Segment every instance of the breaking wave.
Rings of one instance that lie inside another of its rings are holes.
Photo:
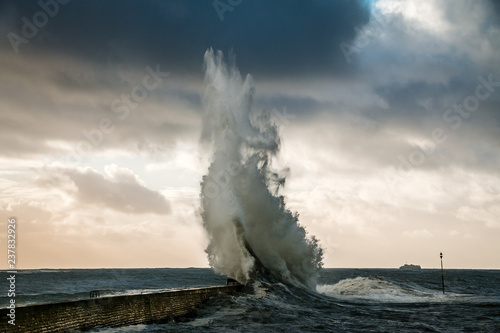
[[[270,112],[266,110],[255,110],[252,104],[255,92],[252,77],[249,75],[243,80],[234,63],[228,66],[225,62],[222,52],[215,52],[211,49],[205,53],[204,59],[206,92],[205,90],[205,111],[203,123],[202,142],[208,144],[213,154],[208,174],[203,177],[201,184],[201,204],[203,224],[209,236],[209,244],[206,250],[210,264],[216,272],[230,276],[245,284],[260,272],[267,271],[278,278],[291,283],[315,288],[317,275],[322,266],[323,251],[314,236],[308,237],[305,229],[298,223],[298,214],[287,210],[284,197],[279,194],[279,188],[285,185],[285,172],[272,170],[271,160],[280,150],[280,139],[277,126]]]
[[[332,285],[326,284],[317,286],[316,290],[321,294],[339,299],[350,301],[359,301],[364,302],[368,301],[386,303],[416,303],[439,302],[492,302],[492,298],[486,298],[471,294],[463,294],[448,292],[443,295],[440,290],[433,290],[425,288],[421,286],[391,282],[378,277],[358,277],[341,280],[337,283]]]

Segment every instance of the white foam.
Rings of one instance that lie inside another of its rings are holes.
[[[440,290],[431,290],[421,287],[418,289],[395,284],[385,280],[375,277],[358,277],[351,279],[344,279],[333,285],[318,285],[316,289],[318,293],[340,299],[351,301],[368,301],[390,303],[409,303],[432,302],[462,302],[477,301],[481,299],[478,296],[453,293],[449,292],[443,295]]]
[[[278,130],[270,111],[255,111],[252,106],[254,91],[252,78],[248,75],[244,81],[235,66],[229,67],[225,64],[222,53],[210,50],[205,53],[206,80],[205,111],[202,139],[213,151],[213,157],[207,175],[203,177],[201,198],[204,227],[208,231],[210,242],[206,251],[209,257],[209,262],[215,271],[235,278],[241,282],[247,282],[255,264],[254,254],[274,274],[290,282],[307,285],[314,288],[317,275],[322,263],[322,251],[314,237],[307,237],[305,229],[298,224],[298,216],[285,208],[284,197],[277,194],[279,187],[284,185],[285,178],[280,171],[271,170],[271,157],[278,153],[280,145]]]

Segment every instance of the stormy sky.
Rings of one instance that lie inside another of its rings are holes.
[[[208,242],[199,214],[200,180],[207,170],[210,156],[200,143],[203,115],[203,54],[210,48],[223,51],[228,59],[234,59],[242,75],[252,74],[256,88],[255,109],[272,109],[282,136],[281,152],[273,167],[291,169],[283,193],[290,208],[300,214],[300,222],[312,235],[316,235],[325,249],[325,267],[396,267],[407,262],[430,268],[439,266],[439,252],[443,251],[448,268],[500,268],[497,256],[500,249],[500,2],[491,0],[266,1],[262,0],[179,1],[87,1],[69,0],[10,1],[0,3],[0,237],[5,245],[8,217],[18,219],[18,268],[103,267],[201,267],[209,265],[204,250]],[[7,267],[6,251],[0,252],[1,267]]]

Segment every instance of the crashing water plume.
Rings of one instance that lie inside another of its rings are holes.
[[[308,237],[306,231],[298,222],[298,214],[292,212],[286,208],[284,197],[278,194],[279,187],[284,185],[285,177],[270,169],[271,158],[279,152],[280,140],[277,127],[268,111],[256,111],[252,106],[255,91],[250,74],[243,80],[235,65],[229,66],[225,64],[222,52],[215,52],[211,49],[206,52],[204,57],[206,90],[205,95],[205,113],[203,123],[202,140],[212,145],[213,155],[207,175],[203,176],[201,196],[202,216],[204,226],[208,233],[210,241],[206,250],[210,264],[216,272],[227,275],[245,284],[254,276],[259,267],[263,266],[275,276],[290,283],[315,287],[317,275],[322,266],[323,252],[314,236]]]

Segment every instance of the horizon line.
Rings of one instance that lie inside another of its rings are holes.
[[[213,269],[210,267],[205,266],[201,267],[191,266],[187,266],[185,267],[70,267],[72,268],[67,267],[51,268],[47,267],[33,268],[15,268],[17,269],[0,268],[0,271],[12,271],[35,270],[75,270],[108,269],[193,269]],[[324,267],[321,269],[397,269],[401,269],[398,267]],[[445,267],[444,270],[448,270],[452,269],[459,270],[459,269],[466,270],[500,270],[500,268],[477,268],[449,267]],[[437,267],[422,267],[421,270],[432,269],[441,269],[439,266]]]

